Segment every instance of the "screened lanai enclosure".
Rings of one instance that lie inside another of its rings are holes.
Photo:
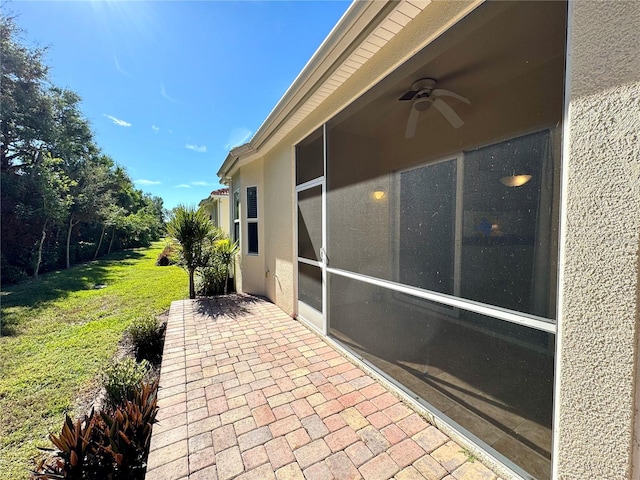
[[[427,407],[524,478],[550,478],[551,467],[556,318],[556,290],[563,97],[565,80],[566,2],[491,2],[482,5],[296,146],[296,191],[298,202],[298,299],[300,315],[424,402]]]

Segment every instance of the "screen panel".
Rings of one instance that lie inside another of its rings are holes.
[[[296,185],[300,185],[306,182],[324,176],[324,140],[323,129],[320,128],[306,138],[296,146]]]
[[[549,476],[552,430],[554,367],[554,335],[512,324],[507,332],[503,329],[505,322],[478,314],[468,314],[457,309],[443,309],[442,305],[331,273],[328,278],[330,334],[342,343],[405,386],[497,451],[512,459],[525,470],[544,478]]]
[[[307,264],[302,262],[298,262],[298,299],[303,302],[312,307],[319,312],[323,312],[322,303],[322,271],[320,267]]]
[[[298,193],[298,256],[316,261],[320,261],[320,249],[322,246],[322,186],[318,185],[299,192]]]
[[[456,200],[456,160],[449,160],[400,173],[399,247],[398,251],[399,265],[399,282],[405,284],[441,293],[454,294],[455,226]]]

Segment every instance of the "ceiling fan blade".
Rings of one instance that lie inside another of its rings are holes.
[[[413,138],[415,134],[419,112],[413,104],[410,113],[408,119],[406,127],[405,138]]]
[[[402,96],[397,100],[401,101],[407,101],[413,99],[418,92],[417,90],[411,90],[409,91],[408,91]]]
[[[442,114],[449,122],[455,129],[459,128],[465,123],[454,110],[450,106],[440,99],[436,98],[433,102],[433,106],[439,110]]]
[[[471,103],[467,98],[460,95],[451,91],[444,89],[434,89],[432,93],[433,96],[446,96],[454,98],[459,100],[470,105]]]

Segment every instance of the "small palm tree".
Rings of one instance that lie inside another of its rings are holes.
[[[237,243],[231,243],[229,239],[223,239],[216,242],[216,252],[220,259],[220,262],[224,265],[225,273],[224,294],[227,295],[227,290],[229,279],[229,271],[232,264],[233,260],[239,249]]]
[[[191,206],[178,205],[173,211],[173,215],[167,226],[167,232],[179,245],[180,264],[187,270],[189,277],[189,299],[195,299],[195,287],[194,278],[196,269],[204,263],[204,258],[209,237],[213,227],[211,222],[203,211]]]

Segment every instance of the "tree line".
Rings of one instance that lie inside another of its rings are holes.
[[[164,212],[162,199],[144,193],[135,187],[127,172],[97,146],[89,121],[81,113],[79,95],[70,89],[57,87],[51,81],[45,61],[46,48],[27,46],[20,40],[21,31],[13,17],[0,13],[0,75],[1,116],[0,129],[0,212],[1,216],[0,255],[0,280],[4,283],[11,283],[47,270],[67,268],[74,263],[90,260],[119,249],[148,245],[164,233]]]

